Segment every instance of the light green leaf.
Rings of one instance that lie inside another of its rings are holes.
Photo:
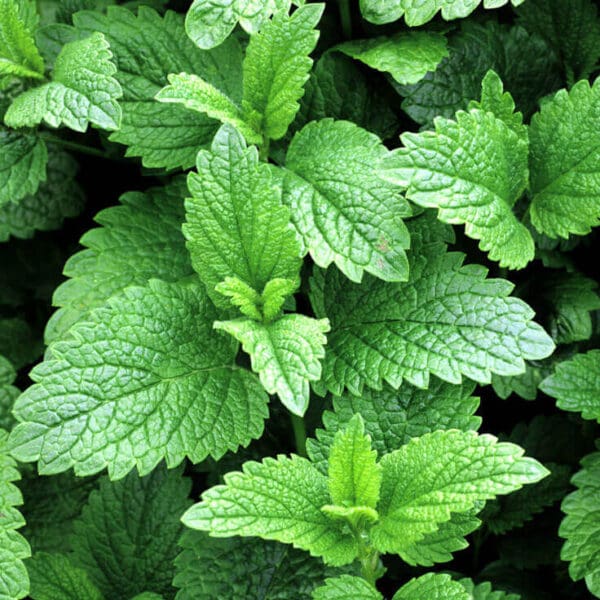
[[[95,220],[103,227],[90,230],[79,241],[86,249],[75,254],[67,262],[63,273],[70,278],[55,290],[52,304],[61,307],[50,319],[45,334],[47,344],[65,336],[72,324],[87,317],[91,310],[105,303],[108,298],[130,285],[145,285],[152,277],[168,281],[175,281],[191,275],[193,271],[181,229],[181,224],[185,216],[183,202],[187,189],[183,178],[177,178],[165,187],[151,188],[145,192],[128,192],[120,198],[121,205],[106,209],[97,214]]]
[[[17,508],[23,503],[21,491],[13,484],[21,478],[16,462],[10,455],[7,445],[7,432],[0,429],[0,600],[19,600],[28,596],[29,586],[29,579],[23,560],[30,556],[30,547],[26,540],[16,531],[24,525],[24,520]]]
[[[379,494],[382,480],[381,467],[377,462],[377,452],[372,449],[370,436],[364,432],[364,423],[361,416],[357,414],[351,419],[346,427],[335,434],[329,456],[328,485],[332,503],[336,505],[347,507],[370,507],[375,509],[379,500]]]
[[[309,57],[316,45],[319,34],[316,28],[324,9],[324,4],[320,3],[302,5],[290,17],[283,11],[276,13],[271,20],[266,22],[258,34],[252,36],[248,45],[243,66],[243,93],[242,108],[245,121],[257,132],[270,139],[276,140],[283,137],[299,108],[299,102],[313,62]]]
[[[219,485],[204,492],[201,502],[191,507],[181,519],[189,527],[206,531],[217,537],[228,537],[233,535],[252,536],[293,544],[297,548],[309,551],[314,556],[320,556],[327,564],[340,565],[351,563],[357,555],[356,539],[321,512],[321,507],[330,502],[326,478],[307,460],[294,455],[290,457],[266,458],[261,463],[245,462],[242,472],[233,472],[225,475],[225,485]]]
[[[152,279],[147,287],[129,287],[72,328],[68,340],[54,343],[49,350],[54,358],[36,366],[31,375],[37,383],[20,396],[14,413],[21,422],[12,432],[11,443],[15,456],[27,462],[38,460],[40,473],[58,473],[73,466],[78,475],[94,474],[107,466],[111,478],[122,478],[136,465],[141,475],[149,472],[165,457],[169,466],[176,466],[187,456],[196,463],[210,455],[218,459],[227,451],[247,444],[262,433],[268,399],[255,375],[233,365],[238,345],[211,329],[217,314],[200,285],[194,282],[171,284]]]
[[[33,558],[27,561],[27,568],[31,582],[31,590],[30,595],[33,600],[84,600],[104,600],[104,596],[92,582],[85,571],[74,566],[67,554],[52,554],[41,552],[35,554]]]
[[[34,32],[20,10],[23,3],[16,0],[0,0],[0,80],[5,76],[38,79],[43,79],[44,69],[44,62],[36,46],[34,38]]]
[[[45,143],[36,134],[6,130],[0,124],[0,207],[8,202],[18,202],[29,194],[35,194],[41,182],[46,181],[46,166],[48,155]]]
[[[21,392],[13,385],[16,378],[16,373],[12,365],[4,356],[0,355],[0,430],[10,431],[15,421],[12,415],[12,408],[16,399]]]
[[[428,387],[430,373],[451,383],[461,383],[463,375],[481,383],[490,383],[491,374],[516,375],[525,371],[524,359],[545,359],[554,349],[554,344],[540,326],[531,322],[534,313],[522,300],[509,296],[513,286],[507,280],[486,279],[487,269],[477,265],[463,265],[463,254],[448,253],[443,241],[448,231],[427,214],[409,221],[411,235],[410,280],[406,283],[388,283],[372,278],[365,279],[362,285],[353,284],[333,269],[315,272],[311,286],[311,301],[317,318],[329,317],[331,325],[323,368],[322,383],[332,392],[339,395],[345,387],[358,396],[365,385],[379,390],[385,380],[396,389],[404,379],[419,387]]]
[[[280,191],[273,183],[269,166],[259,162],[256,147],[247,147],[242,136],[231,126],[224,124],[214,138],[211,150],[198,152],[197,172],[188,175],[188,186],[192,197],[185,200],[187,222],[183,227],[194,267],[207,287],[210,297],[220,305],[226,306],[223,296],[215,292],[215,286],[227,277],[235,276],[261,294],[268,281],[274,278],[297,279],[301,262],[299,247],[289,220],[289,210],[281,204]]]
[[[304,245],[319,266],[326,267],[333,262],[353,281],[360,282],[364,271],[386,280],[403,282],[408,276],[408,266],[405,250],[410,246],[410,238],[402,218],[410,215],[410,208],[395,186],[383,180],[379,175],[380,168],[389,153],[378,137],[349,122],[326,119],[306,125],[293,139],[288,149],[283,177],[283,200],[290,208],[293,222],[304,240]]]
[[[288,297],[296,291],[298,287],[298,281],[289,279],[276,278],[271,280],[266,284],[261,297],[262,303],[262,311],[265,321],[270,321],[278,317]]]
[[[71,559],[75,565],[85,570],[94,584],[99,588],[105,598],[113,600],[126,600],[149,589],[157,593],[172,594],[171,582],[175,572],[173,562],[178,552],[178,541],[184,529],[179,519],[191,502],[188,498],[191,488],[191,481],[183,476],[183,467],[168,471],[162,464],[144,478],[133,472],[120,482],[112,482],[105,477],[100,480],[99,489],[92,492],[80,518],[74,524]]]
[[[535,251],[533,239],[527,228],[516,217],[511,209],[527,187],[528,177],[528,145],[507,124],[490,113],[475,109],[468,112],[458,111],[455,120],[435,119],[435,132],[406,133],[401,136],[404,147],[394,151],[384,165],[386,179],[407,189],[406,196],[420,206],[438,208],[438,219],[451,224],[465,224],[465,235],[481,241],[479,247],[503,267],[520,269],[533,259]]]
[[[383,596],[370,584],[364,578],[350,575],[341,575],[340,577],[327,579],[324,586],[318,588],[314,591],[312,596],[313,600],[382,600]]]
[[[6,124],[13,127],[31,127],[39,124],[43,121],[52,127],[58,127],[62,124],[76,131],[85,132],[89,123],[108,130],[115,130],[120,127],[121,117],[121,109],[117,101],[122,95],[121,87],[115,78],[116,68],[111,61],[112,55],[108,41],[101,33],[94,33],[88,38],[71,42],[65,45],[56,59],[51,82],[27,91],[17,97],[6,112],[5,119]]]
[[[473,600],[520,600],[520,596],[517,594],[510,594],[505,592],[492,590],[492,585],[488,582],[486,582],[475,585],[472,580],[465,578],[458,581],[471,595]]]
[[[426,73],[435,69],[443,58],[448,55],[445,35],[435,32],[413,31],[406,31],[387,37],[380,37],[363,40],[355,40],[339,44],[335,49],[380,71],[387,72],[400,84],[415,84],[424,77]]]
[[[114,6],[108,8],[106,15],[96,11],[79,12],[74,17],[76,28],[85,33],[103,32],[110,44],[118,70],[115,76],[123,88],[123,97],[120,101],[123,113],[121,128],[110,136],[110,140],[128,145],[127,156],[141,156],[144,166],[170,169],[189,168],[193,165],[199,148],[208,146],[220,124],[205,115],[189,111],[183,106],[156,102],[153,97],[168,83],[167,77],[170,73],[191,72],[213,85],[235,101],[241,100],[241,72],[242,53],[239,43],[232,37],[219,47],[209,52],[199,50],[185,34],[183,16],[168,10],[163,17],[147,6],[140,6],[137,15],[123,7]],[[131,44],[134,39],[145,43]]]
[[[378,511],[381,517],[371,530],[370,536],[373,544],[379,551],[398,553],[437,529],[439,525],[450,520],[452,513],[470,511],[481,501],[489,500],[500,494],[506,494],[518,489],[525,484],[538,482],[549,472],[533,458],[523,458],[523,449],[511,443],[499,443],[494,436],[454,430],[433,432],[412,440],[400,449],[384,456],[381,461],[383,480]]]
[[[420,577],[412,579],[406,584],[394,595],[393,600],[471,600],[471,596],[460,583],[452,580],[449,575],[442,574],[429,573]]]
[[[329,329],[328,319],[317,320],[300,314],[288,314],[270,323],[261,323],[251,319],[240,319],[228,321],[215,321],[214,328],[225,331],[242,343],[243,350],[251,356],[252,369],[259,374],[261,382],[268,393],[277,394],[284,405],[293,413],[300,416],[304,415],[308,407],[310,392],[309,381],[319,381],[321,374],[321,359],[325,356],[326,333]]]
[[[228,298],[232,305],[238,307],[241,313],[250,318],[259,321],[263,321],[263,315],[260,309],[262,305],[262,296],[250,286],[236,277],[226,277],[223,281],[215,286],[215,290],[220,294]]]
[[[531,221],[537,230],[552,238],[561,237],[566,238],[571,234],[584,235],[590,232],[592,228],[600,223],[600,196],[597,183],[600,176],[600,141],[595,134],[600,126],[600,78],[592,86],[585,80],[577,82],[570,91],[561,90],[549,101],[544,103],[540,112],[533,117],[529,130],[530,144],[530,184],[532,199],[530,209]]]
[[[584,354],[577,354],[572,358],[562,362],[557,365],[554,373],[540,383],[539,388],[545,393],[557,399],[557,406],[563,410],[581,412],[583,418],[600,421],[600,350],[591,350]]]

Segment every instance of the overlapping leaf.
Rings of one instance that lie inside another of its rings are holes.
[[[460,583],[452,580],[449,575],[443,574],[429,573],[420,577],[412,579],[406,584],[394,595],[393,600],[426,600],[470,600],[470,595]]]
[[[12,428],[14,421],[12,414],[12,409],[14,402],[19,394],[19,390],[13,385],[16,377],[16,373],[13,366],[4,356],[0,355],[0,429],[8,431]]]
[[[340,577],[327,579],[324,585],[316,589],[312,595],[313,600],[381,600],[382,596],[374,587],[363,578],[350,575],[341,575]]]

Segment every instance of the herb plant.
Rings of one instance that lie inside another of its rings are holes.
[[[308,599],[321,600],[520,600],[600,597],[600,304],[595,226],[600,224],[600,22],[593,0],[462,0],[373,0],[317,2],[274,0],[115,1],[111,0],[0,0],[0,600]]]

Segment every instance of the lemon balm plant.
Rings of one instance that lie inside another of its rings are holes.
[[[600,83],[594,79],[600,56],[600,21],[592,0],[477,2],[225,0],[115,2],[108,0],[0,0],[0,541],[0,600],[32,600],[285,599],[503,600],[600,597],[600,471],[597,451],[600,381],[597,269],[588,263],[600,217]],[[71,236],[82,231],[81,250],[72,252]]]

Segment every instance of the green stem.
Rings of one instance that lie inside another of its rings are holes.
[[[54,143],[72,151],[96,157],[107,158],[106,154],[101,150],[66,140],[55,135],[44,132],[40,134],[41,138],[50,143]]]
[[[267,136],[263,136],[263,143],[259,147],[259,159],[264,162],[268,162],[269,158],[270,144],[270,140]]]
[[[376,583],[381,573],[379,565],[379,553],[372,548],[368,548],[367,552],[360,558],[361,564],[361,575],[366,580],[374,587],[376,587]]]
[[[350,4],[349,0],[337,0],[339,9],[341,23],[343,35],[345,39],[352,39],[352,24],[350,8]]]
[[[293,414],[290,415],[293,429],[294,436],[296,449],[298,455],[305,457],[307,456],[306,449],[306,430],[304,420],[303,418]]]

